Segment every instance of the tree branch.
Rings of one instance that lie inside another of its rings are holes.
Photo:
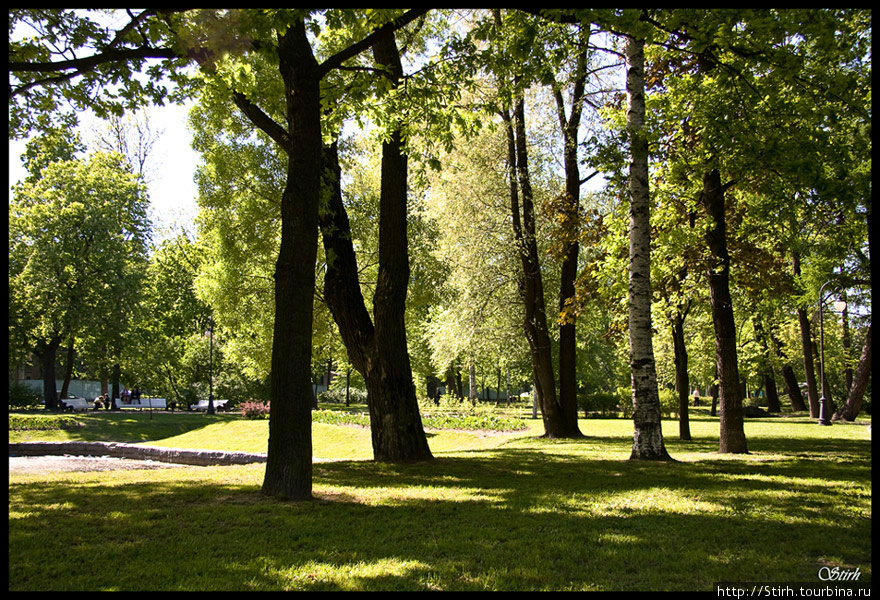
[[[427,13],[430,9],[425,8],[421,9],[411,9],[396,19],[384,24],[362,40],[350,46],[338,53],[330,57],[320,64],[318,70],[320,78],[332,70],[338,68],[348,59],[352,58],[373,45],[381,38],[403,27],[417,18]]]
[[[236,105],[255,126],[265,133],[287,152],[290,151],[291,143],[288,132],[279,124],[252,102],[243,94],[239,92],[233,92],[233,100]]]
[[[184,58],[170,48],[162,48],[142,47],[129,49],[112,49],[89,57],[53,62],[17,62],[9,61],[8,66],[8,71],[49,73],[72,70],[82,73],[102,64],[117,61],[122,62],[134,59],[163,58]]]

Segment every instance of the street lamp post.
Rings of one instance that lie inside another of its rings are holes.
[[[209,388],[208,407],[206,413],[211,415],[215,414],[213,399],[213,318],[209,322]]]
[[[820,289],[819,300],[820,339],[820,371],[822,394],[820,401],[820,413],[818,423],[819,425],[828,426],[832,425],[828,407],[828,395],[826,387],[824,350],[824,321],[823,317],[824,311],[824,289],[831,281],[824,283]],[[839,308],[841,304],[845,307],[845,303],[841,302],[835,302],[835,308]]]

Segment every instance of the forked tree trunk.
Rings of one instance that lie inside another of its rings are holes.
[[[408,262],[405,248],[405,200],[382,194],[380,204],[392,202],[402,205],[403,214],[396,214],[387,208],[380,210],[380,240],[385,239],[386,249],[380,258],[380,275],[374,300],[375,324],[368,312],[361,292],[356,257],[352,243],[350,223],[342,200],[337,150],[335,144],[324,151],[324,170],[327,204],[320,213],[321,232],[328,263],[325,275],[324,295],[341,335],[351,363],[364,378],[367,389],[374,460],[394,462],[428,460],[432,457],[421,422],[406,342],[404,319],[406,286],[408,279]],[[397,254],[396,259],[405,262],[407,266],[395,265],[395,249],[403,254]],[[385,158],[383,158],[383,190],[385,178]],[[401,269],[396,275],[387,271]]]
[[[717,169],[704,174],[701,200],[712,223],[711,227],[705,234],[710,253],[710,260],[708,276],[716,345],[716,357],[720,394],[720,438],[719,451],[723,453],[748,453],[744,429],[741,392],[736,343],[735,323],[729,285],[730,259],[727,248],[724,190]]]
[[[626,59],[627,127],[630,140],[629,191],[629,333],[633,407],[634,432],[631,459],[646,460],[670,460],[663,440],[660,407],[652,342],[651,292],[650,275],[650,201],[648,183],[648,144],[643,130],[645,121],[644,41],[627,36],[625,51]]]
[[[379,274],[373,302],[375,323],[368,313],[360,288],[357,262],[351,239],[351,228],[341,195],[341,174],[336,143],[321,151],[325,192],[319,217],[327,264],[324,287],[325,298],[343,339],[350,362],[363,376],[367,387],[374,458],[383,461],[416,461],[432,459],[421,422],[407,347],[404,317],[409,271],[406,220],[407,162],[399,132],[395,132],[383,145],[379,221]],[[376,42],[373,54],[385,73],[391,73],[392,85],[402,74],[399,56],[391,34]]]

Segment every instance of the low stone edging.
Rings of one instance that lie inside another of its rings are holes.
[[[139,460],[145,460],[201,466],[247,464],[257,462],[266,462],[268,456],[264,453],[233,452],[155,447],[113,442],[84,442],[74,441],[58,442],[39,441],[35,442],[9,442],[9,456],[42,456],[49,455],[102,456]]]

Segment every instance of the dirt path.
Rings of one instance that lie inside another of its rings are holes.
[[[111,457],[62,456],[31,456],[27,457],[9,457],[9,474],[31,474],[53,472],[83,472],[117,470],[175,468],[189,466],[184,465],[146,460],[134,460]]]

